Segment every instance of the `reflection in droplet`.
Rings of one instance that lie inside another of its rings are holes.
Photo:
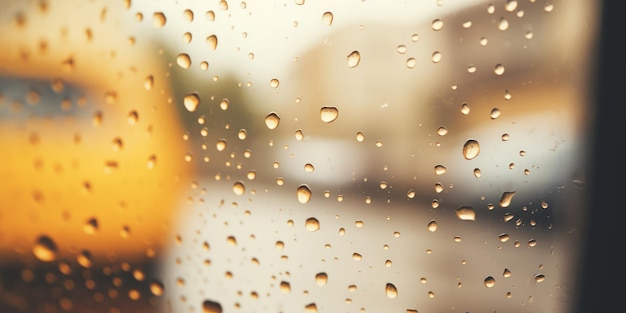
[[[163,27],[166,23],[166,18],[163,12],[157,12],[153,14],[153,24],[155,28],[159,28]]]
[[[57,247],[54,241],[49,237],[45,235],[41,235],[37,240],[32,250],[35,257],[39,260],[43,262],[50,262],[56,260]]]
[[[385,292],[388,298],[392,299],[397,297],[398,295],[398,291],[395,285],[391,283],[387,283],[385,288]]]
[[[434,168],[436,176],[437,175],[442,175],[446,173],[447,171],[446,167],[442,165],[436,165]]]
[[[474,221],[475,219],[475,212],[473,208],[465,206],[461,206],[454,211],[456,211],[456,215],[459,219],[464,220]]]
[[[514,192],[505,192],[503,193],[499,202],[500,207],[505,208],[509,206],[516,192],[512,191]]]
[[[268,129],[276,129],[278,126],[280,121],[280,117],[274,112],[270,112],[265,118],[265,123]]]
[[[184,69],[188,69],[191,65],[191,60],[189,55],[185,53],[182,53],[178,55],[176,59],[177,65]]]
[[[206,41],[209,46],[210,49],[212,50],[216,50],[218,43],[218,39],[216,35],[211,35],[206,38]]]
[[[324,24],[330,26],[332,25],[333,19],[334,17],[332,12],[324,12],[321,19]]]
[[[432,232],[435,232],[437,230],[438,226],[437,222],[434,219],[433,221],[429,222],[427,226],[428,230]]]
[[[475,158],[480,152],[480,147],[479,142],[473,139],[469,139],[464,144],[462,152],[465,159],[470,160]]]
[[[238,181],[233,184],[233,192],[237,195],[243,195],[245,192],[245,186],[242,181]]]
[[[489,276],[484,279],[484,286],[488,288],[495,286],[495,278],[491,277],[493,276]]]
[[[309,202],[311,198],[312,194],[312,193],[310,189],[307,185],[300,185],[297,189],[296,196],[297,194],[297,199],[299,202],[304,204]]]
[[[335,107],[322,107],[320,110],[320,117],[322,121],[328,123],[332,122],[337,119],[338,115],[338,109]]]
[[[305,223],[305,229],[310,232],[312,232],[316,231],[320,229],[320,225],[319,221],[315,218],[311,217],[312,218],[308,218]]]
[[[197,108],[200,103],[200,98],[198,93],[194,92],[193,92],[184,96],[183,102],[186,109],[190,112],[194,112]]]
[[[348,66],[352,68],[353,68],[359,65],[361,58],[359,51],[352,51],[347,57]]]
[[[328,279],[328,275],[326,273],[322,272],[317,274],[316,273],[315,278],[316,284],[321,287],[326,285]]]
[[[202,307],[203,313],[222,313],[222,307],[220,303],[213,301],[209,300],[205,300],[204,302],[203,300]]]

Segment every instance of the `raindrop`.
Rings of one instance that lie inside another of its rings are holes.
[[[240,129],[238,132],[238,138],[241,140],[245,140],[247,137],[247,131],[244,129]]]
[[[154,84],[154,77],[153,75],[148,75],[144,81],[144,88],[147,90],[151,90],[153,88]]]
[[[490,113],[490,117],[491,119],[495,119],[499,117],[501,115],[501,111],[497,108],[493,108],[491,112]]]
[[[436,192],[437,193],[441,193],[443,190],[443,185],[440,183],[435,183],[434,188]]]
[[[433,30],[437,31],[441,30],[444,24],[442,20],[438,19],[436,19],[432,21],[432,25],[431,25]]]
[[[265,118],[265,123],[267,127],[267,128],[272,130],[277,128],[279,124],[280,120],[280,117],[274,112],[270,112]]]
[[[504,74],[505,70],[505,67],[501,64],[497,64],[494,68],[494,72],[496,75],[500,75]]]
[[[280,285],[279,289],[280,287],[281,292],[285,293],[289,293],[291,290],[290,283],[286,281],[281,281]]]
[[[226,149],[227,145],[227,143],[225,139],[219,139],[216,143],[216,149],[219,151],[224,151]]]
[[[297,189],[296,194],[299,202],[304,204],[309,202],[311,198],[312,194],[311,190],[310,189],[307,185],[300,185]]]
[[[93,235],[98,231],[99,224],[98,226],[98,221],[95,217],[91,217],[93,218],[88,219],[83,227],[83,230],[86,234]]]
[[[485,37],[481,37],[479,41],[479,44],[482,46],[486,46],[488,43],[488,39]]]
[[[538,283],[543,282],[545,279],[545,275],[541,274],[538,274],[534,276],[535,281]]]
[[[404,45],[398,45],[397,48],[397,52],[400,54],[405,54],[407,50],[407,47]]]
[[[409,58],[406,60],[406,64],[407,68],[411,69],[415,67],[416,65],[416,59],[414,58]]]
[[[467,103],[463,103],[461,106],[461,113],[465,115],[469,114],[470,112],[470,108],[468,104]]]
[[[447,171],[446,167],[442,165],[436,165],[434,168],[436,176],[437,175],[442,175],[446,173]]]
[[[502,276],[506,278],[511,277],[512,274],[510,270],[506,268],[505,268],[503,272]]]
[[[470,28],[472,25],[472,21],[468,21],[470,20],[466,21],[462,24],[463,28]]]
[[[137,111],[133,110],[128,113],[128,123],[132,125],[136,124],[137,123],[139,118],[138,113]]]
[[[434,221],[429,222],[427,226],[428,230],[432,232],[435,232],[436,231],[438,227],[437,222],[433,220]]]
[[[462,152],[465,159],[469,160],[473,159],[479,155],[480,151],[480,147],[479,142],[473,139],[469,139],[464,144]]]
[[[155,281],[151,283],[149,288],[150,288],[151,293],[156,296],[162,296],[164,292],[164,287],[162,283],[158,281]]]
[[[480,178],[481,176],[481,170],[479,168],[475,168],[473,171],[473,173],[476,178]]]
[[[394,284],[390,283],[387,283],[385,289],[386,294],[388,298],[392,299],[397,297],[398,295],[398,291]]]
[[[326,285],[328,279],[328,275],[326,273],[322,272],[317,274],[316,273],[315,278],[316,284],[321,287]]]
[[[354,261],[361,261],[362,259],[362,255],[358,253],[353,253],[352,257]]]
[[[322,121],[328,123],[332,122],[337,119],[338,115],[338,109],[335,107],[322,107],[320,110],[320,117]]]
[[[183,17],[188,21],[190,22],[193,21],[194,17],[193,11],[189,10],[191,9],[185,9],[183,13]]]
[[[316,218],[310,217],[312,218],[308,218],[305,223],[305,229],[310,232],[314,232],[318,230],[319,230],[320,226],[319,222]]]
[[[501,17],[498,25],[498,29],[502,31],[507,30],[509,26],[509,24],[507,20],[503,17]]]
[[[363,142],[364,140],[364,133],[362,132],[357,132],[356,135],[356,140],[359,142]]]
[[[308,313],[316,313],[318,312],[317,307],[315,303],[310,303],[304,306],[305,310]]]
[[[206,41],[209,46],[211,50],[216,50],[218,43],[218,39],[216,35],[211,35],[206,38]]]
[[[505,10],[509,12],[512,12],[517,8],[518,4],[517,0],[507,0],[505,6]]]
[[[314,171],[314,166],[312,164],[308,163],[307,162],[304,166],[304,170],[309,173]]]
[[[348,66],[352,68],[353,68],[359,65],[361,58],[359,51],[352,51],[347,57]]]
[[[447,128],[443,126],[439,126],[437,130],[437,134],[440,136],[445,136],[448,132]]]
[[[551,3],[546,3],[544,7],[544,11],[547,12],[552,12],[554,8],[554,5]]]
[[[224,111],[228,109],[229,105],[229,100],[225,98],[221,100],[219,105],[221,110],[225,110]]]
[[[43,262],[50,262],[56,260],[57,247],[54,241],[49,237],[45,235],[41,235],[37,240],[35,245],[32,250],[35,257],[39,260]]]
[[[442,54],[439,51],[435,51],[432,55],[432,62],[434,63],[438,63],[440,62],[442,58]]]
[[[154,27],[159,28],[163,27],[166,23],[166,18],[163,12],[157,12],[153,14],[153,23]]]
[[[470,207],[465,206],[461,206],[454,211],[456,211],[456,215],[459,219],[464,220],[474,221],[476,216],[474,209]]]
[[[409,199],[413,199],[415,197],[416,193],[414,189],[410,189],[412,190],[407,191],[407,196]]]
[[[514,192],[505,192],[503,193],[499,202],[500,207],[505,208],[509,206],[516,192],[512,191]]]
[[[273,88],[277,88],[279,85],[279,80],[274,78],[270,80],[270,87]]]
[[[184,96],[183,102],[186,109],[190,112],[194,112],[197,108],[200,103],[200,98],[198,93],[194,92],[193,92]]]
[[[333,22],[333,19],[334,17],[332,12],[324,12],[322,16],[322,22],[326,25],[331,26]]]
[[[184,69],[188,69],[191,65],[191,60],[189,55],[185,53],[182,53],[178,55],[176,61],[179,66]]]
[[[506,242],[510,239],[510,235],[506,233],[503,233],[498,236],[498,237],[501,243],[502,242]]]
[[[222,313],[222,307],[220,303],[213,301],[209,300],[205,300],[202,304],[202,312],[205,313]]]
[[[233,192],[237,195],[243,195],[245,192],[245,186],[242,181],[238,181],[233,184]]]
[[[228,7],[228,2],[225,0],[220,0],[218,4],[220,9],[225,11],[228,10],[229,6]]]
[[[301,141],[305,138],[304,137],[302,130],[298,129],[297,131],[296,129],[295,136],[296,140]]]
[[[76,259],[78,264],[85,268],[90,268],[93,262],[93,260],[90,252],[86,250],[82,250],[80,254],[77,255],[77,259]]]
[[[484,286],[488,288],[492,288],[495,284],[495,279],[491,276],[489,276],[484,279]]]

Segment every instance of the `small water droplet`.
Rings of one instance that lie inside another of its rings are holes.
[[[326,273],[322,272],[317,274],[316,273],[315,278],[316,284],[321,287],[326,285],[327,284],[328,276]]]
[[[359,65],[361,58],[360,52],[358,51],[352,51],[347,57],[348,66],[352,68],[353,68]]]
[[[439,63],[441,61],[442,57],[442,56],[441,52],[437,51],[436,51],[432,53],[432,58],[431,58],[433,63]]]
[[[200,97],[198,93],[196,92],[192,92],[184,96],[183,103],[185,107],[189,112],[193,112],[196,110],[200,103]]]
[[[407,192],[407,197],[411,199],[413,199],[415,197],[416,193],[414,189],[412,189]]]
[[[274,78],[270,80],[270,86],[271,88],[275,88],[279,87],[279,80]]]
[[[90,268],[92,265],[93,261],[92,256],[90,252],[86,250],[82,250],[80,254],[77,255],[77,259],[76,259],[78,264],[85,268]]]
[[[548,3],[545,4],[544,9],[545,12],[552,12],[554,8],[554,5],[553,4],[548,2]]]
[[[359,142],[363,142],[364,140],[364,133],[362,132],[357,132],[356,135],[356,140]]]
[[[442,20],[438,19],[434,19],[436,20],[433,20],[431,25],[433,30],[437,31],[441,30],[444,24]]]
[[[434,188],[436,192],[437,193],[441,193],[443,190],[443,184],[442,184],[438,182],[439,183],[435,183]]]
[[[233,192],[237,195],[243,195],[245,192],[245,186],[242,181],[238,181],[233,184]]]
[[[518,4],[517,0],[507,0],[505,4],[505,10],[509,12],[512,12],[517,8]]]
[[[545,275],[541,274],[538,274],[534,276],[536,282],[539,283],[544,281],[545,279]]]
[[[496,75],[500,75],[504,74],[505,70],[505,67],[501,64],[497,64],[494,68],[494,72]]]
[[[280,117],[274,112],[270,112],[265,118],[265,123],[267,127],[267,128],[272,130],[277,128],[280,122]]]
[[[161,12],[157,12],[153,14],[153,24],[155,28],[159,28],[163,27],[166,23],[166,16]]]
[[[308,313],[318,313],[317,307],[315,303],[310,303],[306,305],[305,306],[305,311]]]
[[[415,67],[416,65],[416,59],[414,58],[409,58],[406,60],[406,64],[407,68],[411,69]]]
[[[503,193],[499,202],[500,207],[505,208],[509,206],[516,192],[512,191],[514,192],[505,192]]]
[[[473,171],[473,173],[476,178],[480,178],[481,176],[481,170],[479,168],[475,168]]]
[[[228,10],[229,6],[227,1],[225,0],[220,0],[218,3],[218,5],[220,9],[225,11]]]
[[[461,206],[455,210],[456,214],[456,215],[459,219],[464,220],[474,221],[476,215],[474,209],[470,207],[465,206]]]
[[[509,26],[509,22],[503,17],[501,17],[498,25],[498,29],[502,31],[507,30]]]
[[[240,129],[238,132],[238,138],[241,140],[245,140],[247,137],[247,131],[244,129]]]
[[[465,143],[462,150],[463,155],[465,159],[469,160],[473,159],[479,155],[480,151],[480,147],[479,142],[473,139],[468,139]]]
[[[501,111],[497,108],[493,108],[491,112],[490,113],[490,118],[492,119],[496,119],[501,115]]]
[[[228,109],[229,107],[229,103],[230,105],[228,98],[227,100],[226,98],[221,100],[219,105],[221,110],[225,110],[224,111]]]
[[[204,300],[202,304],[202,307],[203,313],[222,313],[222,307],[220,303],[210,300]]]
[[[489,276],[484,279],[484,286],[488,288],[493,288],[491,287],[495,286],[495,278],[491,277],[493,276]]]
[[[155,296],[162,296],[164,292],[164,286],[161,282],[157,281],[153,281],[150,285],[150,289],[151,293]]]
[[[358,253],[353,253],[352,257],[354,261],[361,261],[362,259],[362,255]]]
[[[434,220],[428,223],[427,227],[429,231],[434,232],[437,230],[438,226],[437,222]]]
[[[32,250],[35,257],[39,260],[43,262],[51,262],[56,260],[57,247],[54,241],[49,237],[45,235],[41,235],[37,240]]]
[[[311,217],[312,218],[308,218],[305,222],[305,229],[310,232],[314,232],[320,229],[320,225],[319,221],[315,218]]]
[[[320,110],[320,117],[322,121],[328,123],[332,122],[337,119],[338,115],[338,109],[335,107],[322,107]]]
[[[321,19],[324,24],[328,26],[331,26],[333,22],[334,16],[332,12],[324,12]]]
[[[314,171],[314,169],[315,169],[313,165],[309,163],[306,163],[304,166],[304,170],[309,173]]]
[[[437,134],[440,136],[445,136],[448,132],[447,128],[443,126],[439,126],[437,130]]]
[[[486,46],[488,43],[488,39],[485,37],[481,37],[479,41],[479,44],[482,46]]]
[[[286,281],[281,281],[279,287],[280,291],[284,293],[290,293],[291,290],[290,283]]]
[[[447,171],[446,167],[442,165],[436,165],[434,168],[436,176],[437,175],[442,175],[446,173]]]
[[[470,108],[468,104],[467,103],[463,103],[461,106],[461,113],[465,115],[469,114],[470,112]]]
[[[148,75],[144,81],[144,88],[147,90],[151,90],[153,88],[154,84],[154,77],[153,75]]]
[[[211,50],[216,50],[218,43],[218,39],[216,35],[211,35],[206,38],[206,42]]]
[[[501,243],[502,241],[503,243],[508,241],[509,239],[510,241],[510,235],[506,233],[503,233],[498,236],[498,237]]]
[[[97,233],[99,226],[98,221],[95,217],[91,217],[93,218],[88,219],[83,227],[83,230],[86,234],[93,235]]]
[[[391,299],[396,298],[398,295],[398,291],[395,285],[391,283],[387,283],[385,289],[386,296]]]
[[[407,51],[407,47],[404,45],[398,45],[396,49],[399,54],[405,54]]]
[[[505,268],[503,272],[502,276],[506,278],[511,277],[512,273],[511,272],[508,268]]]
[[[176,59],[177,65],[184,69],[188,69],[191,65],[191,60],[189,55],[185,53],[182,53],[178,55]]]
[[[304,204],[309,202],[311,198],[312,194],[312,193],[308,186],[306,185],[300,185],[297,189],[297,199],[299,202]]]

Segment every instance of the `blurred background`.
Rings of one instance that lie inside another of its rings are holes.
[[[594,112],[591,83],[597,42],[598,2],[521,0],[402,2],[269,1],[262,3],[223,1],[123,1],[44,1],[3,2],[0,23],[0,142],[4,148],[0,171],[0,309],[7,312],[335,312],[440,312],[445,311],[570,312],[574,306],[581,240],[584,234],[588,149]]]

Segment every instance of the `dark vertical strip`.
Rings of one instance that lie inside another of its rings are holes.
[[[616,0],[607,0],[602,2],[596,67],[593,85],[593,108],[596,112],[590,146],[590,162],[588,180],[589,199],[585,223],[587,235],[583,242],[578,287],[574,299],[574,310],[579,313],[612,312],[626,312],[626,241],[626,153],[624,149],[626,145],[626,83],[624,77],[626,77],[626,12],[623,1]]]

